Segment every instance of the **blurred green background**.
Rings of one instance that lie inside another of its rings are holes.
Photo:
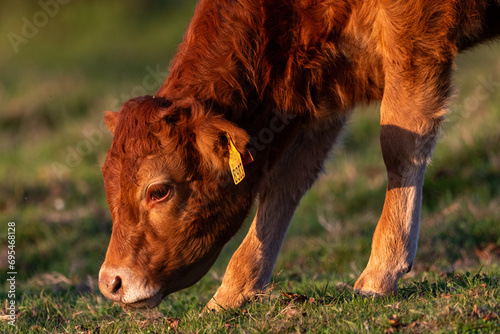
[[[19,289],[29,294],[32,287],[49,284],[60,275],[65,283],[75,287],[83,284],[95,294],[99,293],[95,284],[99,268],[104,258],[111,231],[111,221],[106,202],[100,168],[112,138],[102,123],[103,111],[116,110],[130,97],[155,93],[166,77],[168,66],[195,7],[195,0],[91,1],[41,2],[53,7],[42,6],[38,2],[3,1],[0,7],[0,272],[7,273],[7,222],[16,221],[16,262]],[[470,270],[498,268],[500,253],[500,46],[495,45],[479,48],[460,57],[457,64],[456,86],[458,94],[425,182],[421,235],[416,265],[409,277],[432,271]],[[383,205],[386,177],[379,146],[379,117],[377,105],[358,110],[352,120],[343,144],[335,149],[320,180],[304,199],[295,216],[276,268],[277,279],[286,279],[292,286],[294,281],[317,279],[354,282],[368,260],[371,237]],[[245,227],[226,248],[206,280],[219,281],[230,256],[245,233]],[[6,298],[6,288],[1,288],[0,299]],[[204,297],[206,301],[214,291],[215,285]],[[49,274],[52,280],[43,280]]]

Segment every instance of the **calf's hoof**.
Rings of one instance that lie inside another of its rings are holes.
[[[203,309],[203,313],[207,313],[212,311],[217,312],[225,310],[235,309],[241,307],[247,303],[248,299],[241,295],[230,298],[225,298],[216,294],[207,304]]]
[[[371,296],[380,297],[390,295],[397,293],[398,288],[397,285],[398,280],[397,276],[391,275],[387,273],[379,272],[373,272],[365,270],[354,285],[354,290],[360,294],[366,296]]]
[[[212,298],[211,299],[203,309],[203,311],[202,313],[204,314],[212,312],[218,312],[222,310],[226,310],[228,308],[224,307]]]

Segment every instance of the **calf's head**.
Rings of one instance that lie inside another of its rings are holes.
[[[113,229],[105,260],[99,272],[99,288],[105,297],[128,307],[154,307],[168,294],[194,284],[210,269],[224,245],[240,226],[248,212],[252,199],[249,192],[243,191],[250,181],[245,180],[237,186],[233,183],[228,161],[231,141],[238,152],[245,154],[248,137],[246,132],[223,118],[203,112],[199,106],[182,107],[173,105],[164,98],[147,96],[129,100],[118,113],[108,112],[104,120],[115,136],[102,168],[107,198],[113,220]]]

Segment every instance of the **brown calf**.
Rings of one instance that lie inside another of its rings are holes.
[[[132,99],[125,104],[119,113],[108,113],[104,119],[115,136],[103,168],[106,193],[113,219],[113,230],[105,261],[99,273],[99,287],[107,298],[130,307],[155,307],[167,294],[194,284],[208,271],[224,245],[238,230],[258,194],[258,212],[245,239],[232,258],[221,286],[207,307],[212,309],[238,306],[266,287],[289,222],[300,199],[315,180],[329,152],[355,104],[381,100],[381,144],[388,175],[388,185],[384,207],[374,235],[371,255],[367,266],[354,288],[364,294],[383,295],[396,292],[398,279],[411,270],[417,246],[424,173],[446,112],[450,89],[450,75],[458,52],[500,34],[500,0],[293,0],[201,0],[179,50],[172,63],[169,77],[156,95]]]

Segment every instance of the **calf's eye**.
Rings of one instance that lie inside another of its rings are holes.
[[[167,184],[161,183],[159,184],[153,184],[148,187],[147,194],[148,200],[152,201],[153,202],[158,202],[163,201],[169,198],[172,192],[172,186]]]

